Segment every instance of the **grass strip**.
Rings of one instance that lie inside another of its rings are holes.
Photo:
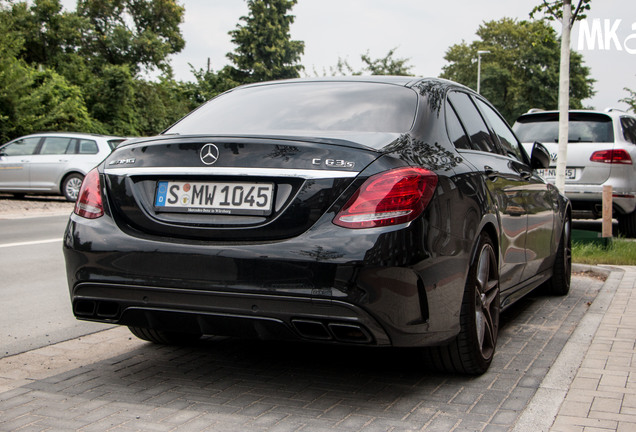
[[[572,254],[573,262],[583,264],[595,265],[597,264],[620,265],[636,265],[636,241],[619,238],[615,238],[606,246],[597,243],[579,242],[573,242],[572,247]]]

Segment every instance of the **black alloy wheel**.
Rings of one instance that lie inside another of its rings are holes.
[[[488,237],[487,241],[482,245],[477,264],[477,271],[473,284],[473,288],[475,301],[474,306],[475,328],[477,347],[479,351],[478,356],[478,360],[490,362],[494,354],[498,334],[500,306],[499,301],[499,278],[494,249]]]

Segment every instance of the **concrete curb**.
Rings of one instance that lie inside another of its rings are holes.
[[[599,273],[607,276],[605,283],[594,301],[577,326],[553,365],[542,381],[537,391],[523,412],[512,430],[516,432],[537,432],[549,431],[569,390],[571,384],[587,352],[603,318],[618,288],[620,280],[623,278],[624,270],[608,266],[604,267],[574,264],[572,270],[576,272],[586,272]]]

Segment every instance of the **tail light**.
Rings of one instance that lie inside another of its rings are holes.
[[[413,220],[421,214],[431,200],[437,184],[438,179],[436,174],[426,169],[409,167],[396,169],[384,172],[371,177],[357,190],[334,219],[332,223],[347,228],[367,228],[393,225],[405,223]]]
[[[81,186],[75,206],[74,213],[84,218],[93,219],[101,217],[104,213],[103,208],[100,184],[99,173],[96,169],[92,169],[85,177]]]
[[[590,158],[590,161],[595,162],[607,163],[612,164],[632,164],[632,160],[629,154],[626,150],[620,149],[614,150],[603,150],[594,152]]]

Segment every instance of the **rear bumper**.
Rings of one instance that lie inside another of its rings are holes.
[[[68,224],[64,245],[69,287],[74,313],[78,319],[174,331],[271,339],[292,339],[385,346],[421,346],[441,344],[453,338],[459,331],[459,311],[465,283],[469,244],[429,227],[424,242],[405,242],[404,239],[422,237],[423,226],[416,224],[388,229],[348,230],[333,225],[334,232],[318,235],[310,231],[291,241],[224,245],[202,242],[157,241],[125,234],[107,217],[92,221],[72,216]],[[455,255],[441,258],[424,247],[444,241]],[[395,245],[404,243],[413,246],[396,251]],[[348,237],[344,238],[340,230],[346,230]]]
[[[286,297],[258,294],[243,294],[209,291],[203,292],[142,286],[85,283],[77,285],[73,291],[73,313],[80,319],[110,322],[123,325],[202,334],[220,335],[289,340],[297,339],[379,345],[390,345],[390,338],[376,320],[362,309],[349,303],[324,299],[310,299],[293,296]]]
[[[572,203],[574,210],[588,210],[593,212],[596,217],[600,217],[602,210],[602,203],[603,185],[575,185],[565,184],[565,193]],[[636,210],[636,191],[623,188],[619,188],[613,187],[612,194],[612,202],[615,213],[624,214],[630,213]]]

